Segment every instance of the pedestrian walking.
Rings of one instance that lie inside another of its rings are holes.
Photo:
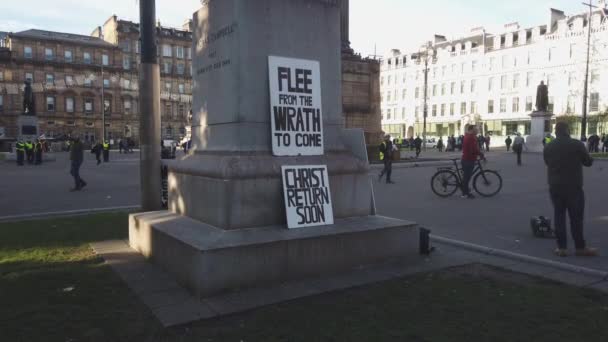
[[[415,142],[415,138],[414,140],[413,136],[409,138],[409,141],[410,151],[413,151],[415,147],[414,142]]]
[[[555,127],[556,139],[546,146],[543,153],[545,163],[547,167],[549,190],[554,209],[555,234],[557,239],[557,247],[555,254],[562,257],[568,256],[567,245],[566,212],[569,216],[571,233],[574,241],[577,256],[598,256],[597,249],[587,247],[583,234],[585,199],[583,188],[583,166],[588,167],[592,166],[593,160],[582,142],[571,138],[568,124],[564,122],[558,122]]]
[[[489,134],[488,133],[484,139],[485,146],[486,150],[486,152],[489,152],[490,150],[490,144],[491,138]]]
[[[414,141],[415,152],[416,154],[416,158],[419,158],[420,152],[421,154],[422,140],[418,135],[417,137]]]
[[[517,165],[520,166],[522,165],[522,158],[521,158],[523,150],[525,145],[525,141],[523,137],[518,132],[513,142],[513,151],[517,156]]]
[[[101,163],[101,156],[103,147],[102,147],[101,143],[97,142],[95,144],[94,142],[92,149],[91,148],[91,153],[95,154],[97,165],[100,165]]]
[[[391,180],[392,170],[392,159],[393,145],[390,139],[390,135],[386,135],[384,141],[380,144],[379,149],[379,159],[384,163],[384,167],[382,171],[379,175],[379,182],[386,174],[386,184],[396,184]]]
[[[122,152],[124,148],[124,144],[122,139],[120,139],[118,144],[119,146],[119,154],[122,154]],[[125,153],[127,152],[125,148]]]
[[[70,174],[73,176],[75,185],[74,188],[70,189],[71,192],[78,191],[82,190],[87,184],[80,176],[80,168],[83,162],[84,158],[84,149],[83,145],[78,137],[73,139],[73,140],[70,146],[70,153],[71,169]]]
[[[25,153],[25,144],[22,140],[18,140],[16,144],[16,161],[18,166],[22,166],[24,165]]]
[[[440,137],[437,144],[437,148],[439,152],[443,152],[443,146],[444,148],[443,144],[444,145],[442,137]]]
[[[512,141],[511,137],[509,135],[505,141],[505,143],[507,150],[507,152],[509,152],[511,147]]]
[[[480,149],[479,141],[477,137],[478,131],[476,125],[469,125],[466,130],[466,134],[463,141],[461,164],[463,172],[462,187],[462,198],[472,199],[476,198],[470,191],[469,185],[475,165],[479,157],[483,157],[482,149]]]
[[[43,147],[42,143],[39,138],[35,143],[34,147],[35,165],[41,165],[42,163],[42,159]]]
[[[601,140],[602,144],[602,153],[604,153],[608,151],[608,149],[607,142],[608,144],[607,138],[605,134],[602,134]]]
[[[103,161],[105,162],[109,162],[109,160],[110,144],[106,141],[104,141],[102,146],[103,152]]]

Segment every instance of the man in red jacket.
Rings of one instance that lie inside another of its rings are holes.
[[[463,171],[462,194],[462,198],[467,198],[471,199],[475,198],[470,192],[469,184],[477,160],[480,156],[483,157],[483,153],[480,150],[479,145],[477,140],[478,130],[475,125],[469,125],[466,129],[466,133],[463,142],[462,151],[463,153],[461,163]]]

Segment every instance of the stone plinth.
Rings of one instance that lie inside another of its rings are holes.
[[[530,152],[542,152],[544,148],[542,143],[547,134],[550,133],[550,129],[547,131],[546,127],[551,125],[546,125],[551,119],[554,114],[545,112],[536,111],[531,114],[531,128],[530,135],[526,139],[526,145]]]
[[[334,225],[328,226],[289,230],[282,226],[270,226],[239,230],[223,230],[192,219],[165,211],[130,215],[129,233],[131,246],[173,275],[180,284],[199,297],[206,297],[229,291],[280,283],[286,281],[314,278],[351,271],[362,266],[385,262],[397,258],[416,258],[418,250],[418,230],[415,223],[376,216],[337,220]]]

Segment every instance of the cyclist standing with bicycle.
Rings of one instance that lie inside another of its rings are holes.
[[[480,149],[477,137],[478,131],[476,125],[468,125],[466,129],[466,133],[463,140],[462,151],[463,152],[461,162],[463,171],[462,192],[462,198],[474,199],[476,197],[471,194],[469,185],[475,166],[476,161],[479,157],[483,158],[483,154]]]

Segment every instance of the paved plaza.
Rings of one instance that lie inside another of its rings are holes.
[[[445,199],[439,198],[430,190],[430,180],[437,167],[395,168],[393,175],[396,185],[378,184],[375,170],[369,175],[374,183],[378,214],[415,221],[432,230],[433,234],[486,246],[608,271],[608,189],[605,184],[608,177],[608,161],[597,161],[593,167],[585,170],[586,210],[586,237],[591,246],[598,247],[604,256],[593,259],[570,258],[558,259],[551,254],[555,245],[553,240],[533,238],[529,225],[530,217],[539,215],[552,216],[552,211],[541,154],[525,154],[523,167],[516,167],[514,155],[506,152],[490,152],[487,168],[499,170],[504,180],[503,190],[495,197],[487,199],[463,200],[458,195]],[[85,209],[139,205],[139,153],[125,155],[112,152],[111,162],[97,167],[93,155],[87,154],[81,173],[89,185],[82,192],[70,193],[69,188],[73,185],[66,153],[56,154],[57,161],[47,163],[41,166],[27,166],[19,168],[12,163],[0,162],[0,171],[2,175],[0,205],[0,216],[8,216]],[[429,158],[448,158],[459,154],[430,152],[423,156]]]

